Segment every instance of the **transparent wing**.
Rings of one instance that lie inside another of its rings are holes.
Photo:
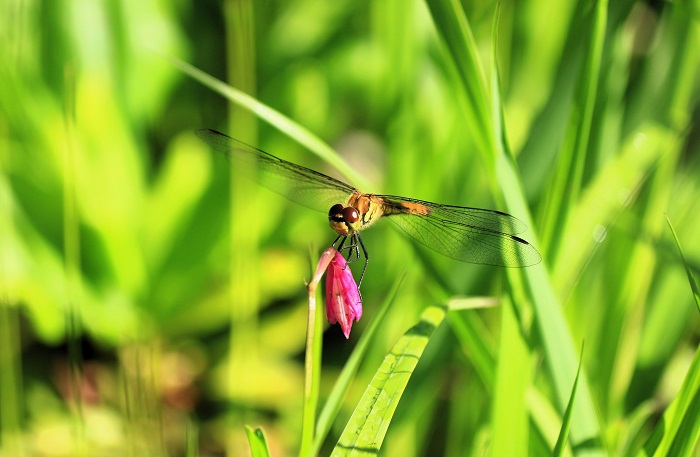
[[[402,207],[404,203],[410,205],[426,206],[429,210],[426,214],[406,213],[391,214],[387,217],[412,238],[432,249],[448,257],[464,262],[511,267],[523,267],[536,264],[541,261],[541,256],[533,246],[515,234],[523,232],[526,228],[525,224],[513,216],[499,211],[439,204],[396,196],[378,195],[393,207]]]
[[[261,150],[212,129],[200,129],[195,132],[200,138],[215,150],[222,153],[233,162],[240,161],[255,162],[257,166],[258,180],[260,184],[301,205],[323,212],[327,212],[333,204],[345,203],[350,195],[354,191],[353,187],[343,182],[313,170],[281,159]]]

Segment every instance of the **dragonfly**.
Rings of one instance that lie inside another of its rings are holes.
[[[232,161],[245,161],[256,163],[260,184],[296,203],[318,211],[327,212],[329,225],[338,235],[333,244],[334,248],[339,241],[338,251],[348,249],[348,261],[360,260],[360,248],[365,261],[358,288],[362,283],[370,257],[359,233],[381,219],[387,218],[411,238],[445,256],[463,262],[508,267],[527,267],[541,262],[541,256],[531,244],[517,235],[527,230],[525,224],[510,214],[495,210],[441,204],[400,196],[365,193],[346,183],[309,168],[281,159],[269,153],[212,129],[199,129],[194,133],[213,149],[223,154]]]

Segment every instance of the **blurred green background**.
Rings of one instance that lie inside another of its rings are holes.
[[[470,110],[470,96],[489,101],[494,2],[463,3],[483,67],[476,73],[484,93],[464,91],[459,66],[446,51],[449,29],[436,1],[226,1],[6,0],[0,7],[0,300],[0,455],[248,455],[243,424],[262,425],[273,455],[294,455],[299,447],[306,320],[305,286],[319,253],[335,239],[324,215],[298,206],[242,178],[193,134],[198,127],[216,128],[287,160],[336,176],[343,176],[284,134],[183,73],[170,58],[177,57],[251,95],[297,122],[334,147],[371,188],[363,189],[451,204],[506,210],[484,148],[484,118]],[[700,157],[698,145],[699,2],[611,2],[596,55],[594,2],[501,2],[497,51],[507,139],[517,163],[534,224],[521,236],[537,244],[566,319],[565,331],[577,347],[585,340],[584,364],[606,452],[625,456],[638,450],[678,389],[697,347],[700,328],[690,286],[663,215],[674,223],[695,278],[700,277]],[[503,360],[501,307],[453,312],[433,336],[400,404],[383,448],[385,455],[480,455],[497,435],[493,373]],[[363,235],[371,258],[363,285],[364,315],[347,342],[336,325],[325,331],[321,388],[322,402],[358,338],[393,285],[404,272],[407,277],[350,390],[322,454],[328,454],[383,357],[426,307],[454,296],[497,296],[513,286],[504,269],[459,263],[416,247],[386,222]],[[558,433],[563,406],[554,399],[549,371],[558,367],[542,353],[542,321],[527,299],[517,306],[518,330],[527,344],[528,392],[525,447],[531,455],[546,455]],[[473,339],[463,337],[462,326],[468,324]]]

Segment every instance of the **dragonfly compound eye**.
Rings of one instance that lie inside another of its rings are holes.
[[[354,223],[358,221],[359,219],[359,214],[357,210],[354,208],[349,206],[342,209],[342,215],[344,220],[349,223]]]
[[[343,205],[339,204],[334,204],[330,209],[328,213],[328,218],[332,218],[336,217],[341,214],[343,209]]]

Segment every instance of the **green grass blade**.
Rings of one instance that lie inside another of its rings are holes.
[[[420,322],[406,332],[383,361],[351,417],[332,454],[334,456],[376,455],[379,451],[391,421],[394,412],[409,380],[433,332],[444,319],[446,312],[445,306],[431,306],[423,312]]]
[[[689,283],[697,306],[700,312],[700,292],[694,278],[690,267],[687,261],[681,246],[680,241],[672,224],[667,214],[665,216],[666,219],[675,241],[676,245],[677,246],[687,274]]]
[[[490,155],[494,152],[492,140],[487,133],[493,130],[489,122],[486,83],[486,79],[483,67],[479,58],[478,47],[476,43],[464,11],[458,1],[444,0],[427,0],[427,4],[436,27],[453,60],[459,80],[464,89],[463,94],[466,101],[465,106],[466,115],[463,124],[469,131],[475,142],[480,153]],[[489,165],[493,161],[487,158],[485,164]]]
[[[564,455],[565,448],[568,438],[571,425],[571,420],[578,384],[580,374],[583,361],[583,345],[581,351],[581,355],[579,361],[579,365],[567,407],[563,417],[563,421],[559,436],[553,451],[553,455],[560,457]]]
[[[349,389],[353,378],[370,347],[370,342],[374,341],[378,331],[405,277],[405,272],[396,281],[382,304],[345,364],[318,417],[313,446],[308,456],[318,455],[321,447],[341,407],[342,400]]]
[[[598,171],[597,175],[588,185],[562,232],[564,233],[563,243],[569,247],[560,251],[553,263],[558,266],[553,270],[553,283],[557,285],[557,293],[567,294],[580,275],[590,257],[599,244],[594,237],[590,236],[601,222],[607,225],[611,225],[627,202],[621,202],[619,197],[626,189],[638,189],[647,178],[651,170],[657,166],[662,155],[676,142],[674,133],[655,124],[648,124],[640,127],[628,140],[621,144],[619,153]]]
[[[562,308],[556,295],[545,264],[543,263],[517,271],[508,271],[509,275],[523,275],[527,288],[530,292],[535,310],[535,319],[541,335],[544,353],[551,380],[556,392],[556,398],[560,407],[566,404],[569,396],[569,390],[574,381],[577,368],[575,364],[576,356],[572,339]],[[603,455],[602,449],[598,448],[596,444],[601,436],[595,410],[594,402],[584,375],[581,380],[579,409],[574,410],[572,421],[572,440],[574,444],[581,443],[595,447],[587,449],[592,453],[584,455]],[[500,182],[506,183],[503,188],[507,208],[532,228],[533,224],[524,196],[519,190],[517,184],[519,180],[514,163],[508,154],[503,152],[497,166],[497,175]],[[535,236],[529,236],[532,241]]]
[[[568,401],[570,388],[576,377],[577,368],[575,364],[576,354],[571,335],[544,261],[537,265],[517,271],[508,271],[509,277],[514,286],[514,295],[524,291],[519,284],[521,275],[530,293],[535,311],[535,321],[541,335],[546,362],[555,391],[558,404],[561,409]],[[502,191],[506,207],[510,213],[518,215],[530,228],[534,226],[515,161],[510,151],[506,137],[497,68],[494,55],[494,70],[492,80],[492,105],[494,136],[498,151],[496,162],[496,178]],[[585,376],[581,376],[580,406],[573,412],[571,433],[573,445],[587,446],[579,451],[581,455],[604,455],[599,445],[601,434],[596,415],[594,402],[587,384]],[[538,245],[534,234],[529,237],[534,245]]]
[[[462,350],[470,360],[479,377],[488,390],[494,385],[496,362],[492,343],[492,336],[490,335],[486,326],[477,314],[468,312],[464,313],[456,312],[452,312],[447,315],[447,320]]]
[[[457,312],[457,311],[487,308],[501,305],[500,301],[494,297],[452,297],[448,302],[448,308],[451,312],[447,314],[447,321],[462,350],[470,360],[474,369],[477,373],[486,389],[490,390],[494,384],[496,362],[494,353],[495,341],[488,328],[478,313],[470,312]]]
[[[526,392],[532,380],[530,352],[511,300],[505,300],[501,310],[501,335],[499,348],[492,416],[493,441],[489,451],[491,456],[514,455],[528,455],[529,427],[529,413],[526,403]]]
[[[678,394],[666,411],[647,442],[641,454],[661,456],[666,455],[690,455],[700,435],[700,383],[700,350],[696,350],[695,356]],[[675,240],[686,270],[696,303],[700,307],[698,288],[685,258],[680,242],[668,216],[665,216]]]
[[[569,397],[570,387],[574,381],[577,368],[575,364],[576,353],[568,327],[544,262],[519,272],[509,272],[509,277],[516,281],[515,276],[522,274],[533,299],[536,321],[542,336],[547,363],[559,406],[563,408]],[[534,227],[517,168],[509,149],[505,137],[499,88],[498,77],[494,70],[492,80],[492,108],[490,112],[484,107],[480,114],[491,118],[491,139],[482,142],[486,145],[494,145],[488,150],[494,153],[496,183],[501,189],[507,210],[521,219],[530,227]],[[482,67],[474,63],[477,57],[469,53],[470,34],[460,30],[468,25],[459,6],[452,2],[428,1],[439,34],[443,37],[453,62],[459,68],[465,93],[475,90],[471,80],[481,74],[473,69]],[[580,452],[587,455],[603,455],[597,444],[601,435],[597,421],[594,404],[586,379],[581,376],[580,407],[574,410],[572,421],[572,440],[574,444],[584,444],[588,447]],[[604,19],[604,11],[598,11],[599,22]],[[476,102],[472,109],[477,110],[483,107]],[[596,8],[605,9],[603,1]],[[530,240],[534,240],[535,236],[529,235]]]
[[[284,115],[247,94],[230,86],[206,73],[174,57],[167,57],[172,63],[186,74],[236,104],[249,110],[259,117],[286,134],[341,172],[348,180],[359,188],[371,188],[363,176],[357,172],[346,162],[327,144],[316,135]]]
[[[246,433],[250,447],[252,457],[269,457],[270,453],[266,441],[265,436],[262,429],[258,427],[255,428],[250,426],[245,426]]]
[[[668,454],[663,455],[684,456],[689,456],[696,455],[694,451],[700,437],[700,389],[696,389],[691,401],[683,417],[677,433],[675,435]]]
[[[515,296],[525,296],[522,283],[519,278],[511,282],[510,299],[506,300],[501,312],[501,335],[499,349],[492,417],[493,437],[493,444],[490,449],[490,455],[496,456],[505,455],[524,455],[528,454],[529,430],[529,413],[526,406],[526,393],[531,381],[531,371],[530,352],[522,324],[519,319]],[[507,144],[503,119],[501,118],[499,73],[497,61],[498,39],[498,28],[500,8],[496,7],[492,30],[492,89],[494,138],[495,144]],[[497,148],[498,153],[508,152],[507,148]]]
[[[547,209],[540,240],[549,247],[550,254],[557,254],[561,241],[561,230],[578,199],[581,191],[583,173],[587,155],[598,85],[607,18],[607,1],[598,1],[596,5],[592,22],[589,27],[589,48],[585,57],[584,66],[579,76],[578,87],[569,119],[569,129],[558,157],[553,186],[547,193]]]
[[[650,455],[659,456],[676,455],[680,456],[689,455],[698,439],[700,431],[700,349],[698,349],[689,368],[680,390],[677,396],[665,411],[662,418],[656,426],[640,455]]]

